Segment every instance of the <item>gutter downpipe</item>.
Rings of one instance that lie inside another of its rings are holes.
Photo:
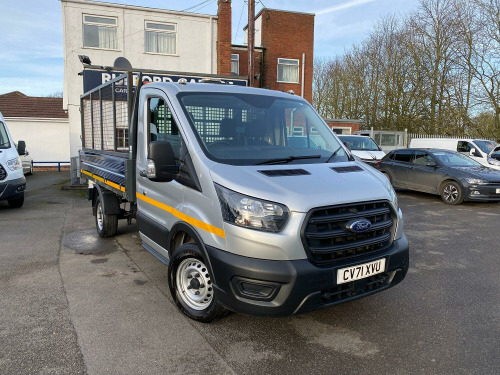
[[[213,74],[213,18],[214,17],[210,16],[210,74]]]
[[[301,96],[303,99],[304,95],[304,88],[305,70],[305,53],[303,53],[302,56],[302,73]]]

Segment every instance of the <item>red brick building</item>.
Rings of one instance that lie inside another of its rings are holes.
[[[275,90],[284,91],[293,90],[296,95],[302,96],[311,103],[312,101],[314,25],[314,14],[270,9],[264,8],[255,16],[254,82],[253,86]],[[246,45],[231,45],[231,0],[218,0],[217,62],[217,73],[221,75],[231,74],[248,77],[248,50]],[[248,32],[248,26],[243,29]]]

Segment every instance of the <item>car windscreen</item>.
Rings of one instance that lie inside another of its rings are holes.
[[[348,156],[331,131],[310,105],[301,100],[265,95],[230,93],[197,92],[178,94],[181,104],[206,155],[212,160],[223,163],[237,165],[275,164],[284,163],[311,163],[348,161]]]
[[[351,150],[370,151],[379,151],[380,149],[377,145],[372,139],[368,137],[354,136],[343,136],[339,138],[344,142],[349,142],[351,145]]]
[[[489,154],[499,145],[498,143],[494,141],[484,140],[474,140],[474,142],[484,153]]]
[[[432,155],[444,165],[450,167],[472,167],[481,166],[481,164],[472,159],[465,155],[461,154],[457,152],[449,152],[439,151],[437,152],[432,152]]]
[[[0,120],[0,148],[3,149],[12,147],[10,145],[10,143],[9,138],[7,134],[7,132],[3,123]]]

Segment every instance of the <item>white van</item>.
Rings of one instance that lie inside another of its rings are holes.
[[[0,112],[0,201],[7,200],[10,207],[17,208],[22,206],[24,202],[24,193],[26,185],[26,180],[24,176],[22,163],[18,152],[9,132],[2,115]],[[23,141],[19,141],[18,145],[20,153],[25,153],[25,146]]]
[[[489,140],[479,139],[453,138],[422,138],[418,139],[412,139],[409,148],[432,148],[456,151],[460,152],[470,157],[485,166],[493,169],[500,170],[500,160],[497,160],[490,155],[496,148],[500,146],[497,142]]]

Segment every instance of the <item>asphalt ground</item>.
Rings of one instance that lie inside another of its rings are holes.
[[[28,178],[25,205],[20,209],[8,209],[6,202],[0,202],[0,374],[311,374],[366,374],[381,373],[404,374],[498,374],[500,370],[500,203],[465,203],[459,206],[446,206],[438,197],[399,190],[398,197],[405,219],[405,231],[410,243],[410,269],[406,279],[396,287],[369,297],[300,316],[274,319],[249,317],[234,313],[212,325],[192,322],[178,312],[167,290],[166,267],[142,248],[135,224],[120,223],[119,232],[114,238],[102,239],[97,236],[89,202],[83,198],[82,192],[59,190],[68,175],[57,173],[36,173]]]

